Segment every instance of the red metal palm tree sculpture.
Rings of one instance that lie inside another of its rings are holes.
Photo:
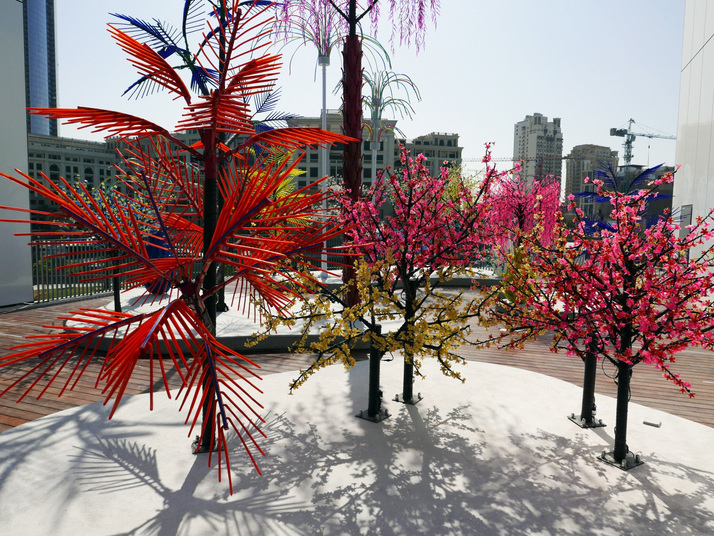
[[[176,70],[167,63],[166,47],[157,50],[113,26],[110,31],[145,81],[157,85],[185,102],[185,111],[176,131],[198,130],[201,142],[189,147],[159,125],[128,114],[91,108],[63,109],[36,109],[32,112],[77,123],[130,140],[119,178],[126,187],[124,198],[133,202],[122,204],[121,198],[97,200],[81,185],[72,185],[63,178],[58,186],[45,178],[2,176],[57,204],[44,231],[33,233],[34,242],[62,239],[67,243],[92,245],[98,256],[90,263],[73,260],[67,252],[68,264],[79,278],[94,280],[116,277],[116,266],[123,267],[130,288],[156,282],[171,286],[170,297],[165,305],[152,313],[134,314],[85,309],[74,314],[80,326],[36,337],[0,360],[0,367],[31,361],[37,365],[14,385],[33,379],[23,395],[39,391],[40,396],[53,384],[62,384],[62,391],[71,390],[92,360],[101,360],[102,366],[96,382],[116,410],[139,358],[147,358],[169,393],[167,371],[173,367],[183,380],[182,396],[192,431],[204,413],[199,449],[218,452],[219,478],[224,460],[231,488],[226,431],[235,430],[257,470],[253,452],[262,452],[253,435],[261,433],[256,364],[220,343],[215,337],[215,318],[207,304],[224,286],[236,284],[235,298],[250,306],[256,298],[272,309],[284,310],[296,296],[286,282],[295,281],[295,266],[318,268],[322,243],[341,232],[340,225],[320,212],[323,193],[306,188],[276,200],[275,192],[297,163],[261,157],[275,147],[283,151],[347,141],[345,137],[315,129],[277,129],[256,133],[249,118],[249,97],[272,88],[280,66],[278,56],[257,54],[260,50],[250,47],[268,18],[266,3],[224,0],[213,10],[197,54],[186,55],[198,95],[194,97]],[[206,282],[217,262],[232,267],[234,274],[221,283]],[[245,140],[232,150],[220,142],[220,133],[237,134]],[[147,246],[159,243],[167,255],[155,259],[147,253]],[[96,349],[101,340],[109,341],[109,350],[101,357]],[[186,17],[195,1],[185,1],[184,36]],[[223,208],[217,212],[217,192],[223,199]]]

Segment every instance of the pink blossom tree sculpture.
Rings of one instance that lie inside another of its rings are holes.
[[[520,245],[522,236],[529,233],[538,225],[541,241],[547,245],[552,239],[560,203],[560,181],[552,176],[541,180],[534,180],[531,185],[519,173],[519,166],[507,173],[499,174],[497,180],[492,181],[489,196],[490,209],[489,215],[494,234],[494,240],[503,250],[510,242],[516,250]]]
[[[360,26],[362,20],[368,15],[375,30],[384,3],[377,0],[328,0],[332,7],[345,21],[347,29],[343,47],[343,133],[356,141],[345,144],[343,168],[344,185],[354,202],[359,198],[362,172],[362,135],[363,131],[362,108],[362,32]],[[392,23],[392,38],[408,46],[414,43],[418,51],[424,43],[428,14],[431,12],[434,23],[440,7],[440,0],[389,0],[388,5],[389,9],[388,16]],[[281,2],[282,12],[281,18],[287,25],[300,23],[302,17],[294,17],[294,13],[301,13],[304,9],[302,0],[285,0]],[[344,282],[353,282],[354,271],[348,261],[343,274]],[[356,298],[354,286],[349,285],[350,301],[354,302]]]
[[[608,223],[595,236],[589,231],[581,209],[575,209],[575,227],[556,226],[551,244],[544,243],[536,233],[523,237],[524,257],[517,263],[513,254],[508,260],[512,278],[507,289],[518,298],[507,310],[492,307],[490,315],[510,328],[511,344],[518,345],[534,334],[554,329],[554,342],[564,344],[567,354],[583,357],[589,352],[609,361],[616,367],[617,403],[614,450],[602,454],[604,460],[626,469],[642,463],[639,457],[630,453],[626,441],[630,380],[634,366],[642,362],[656,367],[683,392],[692,395],[689,384],[672,371],[676,354],[693,345],[712,347],[714,316],[711,300],[714,293],[714,274],[710,261],[712,250],[712,213],[684,229],[679,228],[671,214],[665,212],[654,225],[644,229],[643,214],[649,201],[655,196],[659,185],[673,180],[671,173],[632,193],[604,190],[602,179],[593,181],[600,197],[608,200],[612,207]],[[695,249],[702,252],[690,258]]]

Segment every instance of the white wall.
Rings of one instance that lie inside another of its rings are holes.
[[[673,207],[678,208],[692,207],[692,218],[706,215],[714,204],[714,3],[709,0],[686,0],[685,14],[677,141],[675,161],[681,167],[675,177]]]
[[[25,111],[24,60],[22,3],[15,0],[0,0],[0,61],[0,135],[0,171],[11,174],[15,168],[27,170],[27,141]],[[0,306],[33,301],[30,249],[27,244],[30,238],[13,236],[16,232],[29,232],[29,224],[13,224],[0,222]],[[16,185],[4,178],[0,178],[0,205],[29,208],[29,192],[24,188]],[[0,219],[22,217],[22,213],[0,210]]]

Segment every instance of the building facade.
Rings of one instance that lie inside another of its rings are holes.
[[[435,132],[412,139],[396,138],[394,132],[397,120],[382,120],[389,128],[385,129],[374,151],[369,141],[363,141],[363,161],[362,184],[365,189],[372,185],[377,172],[383,170],[388,166],[395,168],[401,167],[400,156],[400,145],[404,145],[413,157],[423,153],[427,158],[426,165],[433,177],[439,177],[441,166],[456,167],[461,165],[463,147],[459,147],[459,134]],[[319,148],[307,149],[304,159],[297,166],[303,173],[297,180],[298,187],[304,187],[321,177],[323,151]],[[341,185],[343,154],[343,149],[340,144],[328,149],[328,158],[327,175],[336,178]],[[341,133],[343,122],[341,113],[337,111],[327,111],[327,131]],[[321,128],[321,117],[301,118],[289,120],[289,126]]]
[[[566,179],[564,192],[566,201],[570,195],[582,192],[594,191],[592,183],[585,183],[585,178],[593,178],[595,170],[606,170],[611,167],[614,172],[618,169],[618,152],[612,150],[608,147],[590,144],[586,144],[573,147],[570,154],[566,158]],[[593,217],[598,207],[589,200],[580,198],[575,200],[577,206],[589,217]]]
[[[457,169],[461,166],[463,148],[459,146],[459,135],[454,133],[445,133],[436,132],[426,135],[420,136],[410,140],[399,140],[410,152],[411,157],[422,153],[427,158],[426,165],[432,177],[439,177],[441,167],[453,168]],[[399,158],[399,150],[397,146],[397,150],[394,167],[401,165]]]
[[[11,174],[13,169],[25,169],[27,164],[26,116],[24,110],[25,99],[24,70],[24,57],[22,49],[17,44],[23,39],[23,5],[15,0],[0,0],[0,48],[3,52],[2,65],[2,74],[0,78],[0,95],[2,99],[2,112],[0,112],[0,171]],[[27,244],[29,240],[27,236],[14,236],[18,233],[27,233],[30,229],[28,224],[20,223],[1,223],[0,228],[0,250],[2,254],[0,265],[0,306],[33,301],[31,252]],[[5,179],[0,179],[0,204],[22,208],[29,208],[28,190]],[[19,212],[0,210],[0,218],[12,218],[23,217]]]
[[[685,10],[682,65],[681,74],[677,139],[675,160],[680,166],[675,179],[673,206],[681,215],[683,228],[698,217],[705,217],[714,205],[714,108],[711,103],[714,92],[714,18],[714,5],[707,0],[687,0]]]
[[[296,168],[304,172],[296,179],[298,188],[305,187],[323,176],[322,170],[326,169],[327,176],[335,177],[341,185],[343,161],[343,145],[337,144],[324,151],[319,147],[307,149],[304,157]],[[392,130],[388,129],[383,132],[381,140],[373,153],[369,141],[363,141],[363,159],[362,182],[363,187],[369,188],[377,172],[394,163],[394,156],[397,151],[396,141]],[[336,133],[342,133],[343,118],[339,111],[330,110],[327,114],[326,130]],[[321,128],[321,117],[302,117],[287,121],[290,127],[302,127]],[[382,121],[392,127],[396,126],[396,121],[391,120]],[[325,152],[328,160],[326,168],[323,167],[323,160]]]
[[[93,188],[115,174],[114,165],[119,162],[119,158],[115,150],[108,143],[57,137],[48,135],[28,134],[27,138],[28,146],[28,158],[27,171],[30,176],[37,179],[41,179],[43,174],[55,184],[59,184],[60,176],[70,183],[83,182],[89,190]],[[33,210],[49,211],[53,209],[53,203],[31,192],[30,199],[30,205]]]
[[[560,118],[555,118],[551,121],[540,113],[536,113],[532,115],[527,115],[525,119],[515,124],[514,129],[514,147],[513,151],[514,163],[521,163],[521,177],[531,183],[535,180],[541,180],[549,176],[560,178],[562,174],[563,140]]]
[[[26,107],[57,107],[57,89],[55,39],[54,0],[25,0],[22,4],[23,8],[24,49],[25,57],[25,99]],[[57,121],[27,113],[27,129],[28,133],[57,136],[58,132]]]

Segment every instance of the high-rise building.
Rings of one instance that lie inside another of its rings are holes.
[[[618,152],[612,150],[608,147],[590,144],[574,146],[567,158],[566,167],[565,199],[567,200],[569,195],[581,192],[594,191],[592,183],[585,183],[585,178],[593,178],[595,170],[606,170],[610,167],[615,173],[618,168]],[[589,217],[594,216],[596,205],[589,199],[576,199],[577,206]]]
[[[527,115],[525,119],[515,124],[514,129],[514,147],[513,154],[515,162],[520,162],[522,166],[521,177],[531,183],[534,179],[541,180],[549,176],[560,178],[562,174],[563,140],[560,118],[555,118],[551,121],[540,113],[535,113],[531,115]]]
[[[714,163],[712,159],[714,152],[714,134],[710,126],[714,123],[714,108],[711,103],[711,98],[714,93],[714,20],[714,10],[709,0],[686,0],[683,39],[682,66],[680,84],[678,127],[675,160],[681,167],[675,176],[673,208],[678,209],[683,234],[687,225],[695,221],[697,217],[705,217],[714,205]]]
[[[25,95],[26,107],[57,107],[57,93],[55,41],[54,0],[23,0],[23,16],[25,64]],[[28,113],[27,118],[27,129],[28,133],[57,136],[57,121]]]

